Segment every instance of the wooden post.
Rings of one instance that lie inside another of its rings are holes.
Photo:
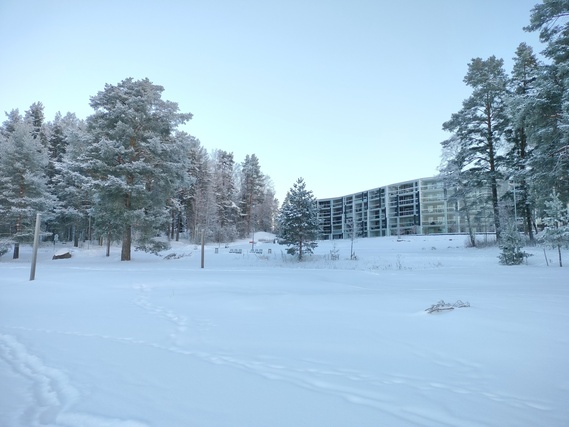
[[[35,279],[35,274],[37,258],[37,254],[39,242],[40,225],[41,221],[41,217],[40,213],[37,213],[36,218],[35,230],[34,239],[33,253],[32,260],[30,276],[30,281],[36,280]]]

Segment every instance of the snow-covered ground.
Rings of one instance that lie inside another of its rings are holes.
[[[466,249],[464,236],[358,239],[353,246],[359,260],[349,260],[350,241],[321,242],[314,255],[300,264],[283,255],[284,247],[271,243],[257,243],[263,254],[248,254],[248,242],[222,247],[206,246],[204,270],[200,268],[200,249],[191,244],[175,243],[169,260],[134,251],[132,262],[119,262],[120,249],[114,247],[108,259],[98,245],[73,250],[71,259],[51,260],[57,246],[40,248],[35,281],[29,281],[31,248],[22,248],[21,260],[12,260],[9,253],[0,258],[0,426],[5,427],[63,426],[68,427],[257,427],[539,426],[569,426],[569,269],[556,266],[556,253],[547,252],[554,265],[547,266],[542,248],[534,248],[526,266],[499,266],[497,248]],[[428,315],[424,310],[441,300],[470,302],[470,306]],[[339,260],[331,259],[330,250],[339,251]],[[243,254],[229,252],[241,247]]]

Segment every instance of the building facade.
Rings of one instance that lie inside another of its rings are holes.
[[[494,232],[493,213],[489,197],[490,193],[489,189],[480,190],[465,199],[459,198],[453,190],[446,187],[444,181],[438,176],[407,181],[335,198],[317,199],[318,215],[321,227],[320,239],[344,239],[353,237],[372,237],[410,235],[443,234],[455,233],[460,234],[467,233],[470,226],[475,233]]]

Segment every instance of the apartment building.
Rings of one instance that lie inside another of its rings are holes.
[[[473,194],[466,200],[458,198],[453,190],[446,187],[442,179],[435,177],[407,181],[335,198],[317,200],[319,221],[321,225],[321,239],[344,239],[354,237],[371,237],[432,234],[467,233],[469,222],[474,232],[494,232],[492,208],[489,199],[489,189],[482,189]]]

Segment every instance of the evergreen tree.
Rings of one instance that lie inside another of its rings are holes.
[[[567,131],[564,127],[561,111],[562,99],[565,90],[562,82],[559,78],[558,65],[545,65],[541,70],[539,78],[536,82],[536,95],[533,99],[533,113],[531,117],[531,128],[528,135],[531,142],[532,150],[528,163],[531,170],[531,189],[535,199],[536,207],[541,211],[544,206],[545,198],[550,192],[553,187],[559,192],[563,200],[569,200],[569,152],[564,149],[562,142]]]
[[[542,235],[540,236],[540,240],[549,246],[557,249],[558,251],[559,266],[562,267],[562,261],[561,248],[569,248],[569,213],[567,208],[561,201],[557,192],[553,191],[550,197],[550,200],[546,202],[545,215],[546,215],[543,220],[545,226]]]
[[[532,131],[532,117],[535,113],[534,104],[534,99],[536,95],[536,82],[539,76],[539,65],[531,47],[522,42],[517,49],[512,73],[509,84],[510,88],[510,95],[508,99],[508,111],[511,121],[511,125],[507,133],[507,138],[510,144],[510,148],[505,158],[510,177],[513,181],[515,192],[513,196],[516,211],[521,213],[524,221],[524,232],[529,235],[530,243],[534,241],[532,212],[533,204],[530,195],[530,188],[532,171],[529,167],[532,150],[530,135]]]
[[[165,230],[170,220],[170,213],[167,204],[183,181],[187,178],[185,162],[187,158],[186,148],[175,132],[177,126],[188,121],[192,115],[179,113],[177,104],[160,98],[164,88],[153,84],[147,79],[136,81],[129,77],[115,86],[106,83],[105,89],[91,98],[90,104],[96,111],[86,120],[91,143],[81,160],[96,192],[94,211],[98,227],[104,225],[122,236],[121,261],[131,260],[131,248],[134,237],[143,248],[148,246],[159,230]]]
[[[18,109],[12,109],[9,113],[5,113],[7,119],[3,123],[1,128],[0,126],[0,134],[6,138],[8,138],[15,130],[17,124],[23,121],[23,118],[20,113]]]
[[[261,171],[258,157],[255,154],[247,155],[242,165],[241,172],[241,176],[239,204],[241,218],[240,225],[240,233],[241,237],[247,236],[257,228],[258,212],[258,207],[262,204],[264,197],[264,177]]]
[[[464,166],[477,175],[479,181],[490,187],[494,222],[497,240],[499,240],[501,231],[498,192],[498,181],[501,177],[499,172],[500,160],[498,153],[504,132],[508,124],[505,101],[507,93],[507,77],[503,67],[503,60],[492,56],[486,60],[477,57],[470,62],[464,82],[473,89],[471,96],[463,102],[463,108],[458,112],[453,114],[450,120],[443,124],[443,129],[453,133],[462,147],[461,151],[465,156]]]
[[[215,203],[217,210],[217,215],[218,223],[214,231],[214,240],[219,243],[226,241],[233,241],[237,236],[236,224],[238,216],[238,208],[235,202],[237,188],[235,181],[235,164],[233,154],[222,150],[217,150],[214,156],[214,165],[213,172]]]
[[[44,220],[49,219],[56,204],[55,198],[50,194],[47,183],[46,169],[48,162],[47,150],[41,144],[39,138],[33,138],[33,126],[26,122],[16,122],[8,138],[0,144],[0,223],[1,233],[9,238],[14,244],[13,258],[19,258],[19,243],[31,242],[33,238],[36,214],[41,213]]]
[[[187,173],[190,179],[191,183],[183,192],[182,197],[186,212],[186,222],[192,238],[197,244],[201,239],[201,233],[204,232],[206,240],[210,240],[212,236],[211,228],[215,221],[215,202],[213,197],[211,163],[207,150],[201,145],[199,140],[193,140],[188,155],[189,160]]]
[[[546,47],[543,54],[552,61],[541,69],[540,77],[537,82],[537,92],[534,98],[535,108],[533,138],[535,142],[532,164],[537,180],[541,188],[535,190],[538,195],[544,195],[549,193],[549,189],[554,188],[558,191],[562,200],[569,201],[569,69],[567,65],[569,61],[569,0],[545,0],[540,4],[536,5],[532,10],[530,18],[530,25],[524,29],[528,31],[538,31],[541,41],[545,43]]]
[[[479,210],[480,205],[486,203],[486,200],[481,200],[476,195],[477,190],[481,185],[477,179],[478,174],[467,168],[466,163],[467,156],[463,147],[458,138],[453,136],[441,143],[443,148],[443,161],[440,168],[440,175],[443,180],[448,199],[447,203],[454,203],[463,214],[467,222],[467,229],[469,236],[471,247],[477,247],[474,219]]]
[[[316,200],[312,192],[306,189],[306,185],[303,179],[299,178],[287,194],[279,213],[278,219],[280,243],[288,246],[287,253],[294,255],[298,254],[298,259],[302,260],[305,253],[312,253],[313,249],[318,245],[316,241],[319,231],[319,225],[317,215],[317,205]]]
[[[531,12],[530,19],[530,25],[524,28],[527,31],[539,31],[540,40],[546,44],[546,48],[543,52],[543,54],[558,64],[569,64],[569,0],[543,0],[542,3],[534,6]]]
[[[185,132],[182,131],[177,133],[179,139],[187,149],[185,165],[186,169],[185,171],[186,179],[176,191],[175,197],[170,200],[171,225],[168,233],[171,239],[179,240],[179,236],[182,231],[188,231],[193,230],[190,225],[191,223],[190,212],[193,207],[193,193],[196,181],[196,150],[204,150],[200,145],[199,140]]]
[[[499,256],[500,264],[507,265],[518,265],[522,263],[524,259],[531,255],[521,250],[523,246],[523,241],[522,237],[517,229],[517,224],[513,223],[509,223],[505,228],[501,239],[499,245],[501,252]]]
[[[32,126],[32,135],[34,139],[38,138],[43,146],[47,148],[47,142],[48,138],[45,126],[45,120],[44,107],[41,102],[36,102],[31,105],[29,109],[25,113],[24,120],[28,121]]]
[[[264,175],[263,195],[261,203],[256,207],[257,223],[257,230],[269,232],[271,233],[275,231],[275,221],[279,206],[278,200],[275,197],[275,192],[273,184],[270,178]]]
[[[61,240],[73,241],[74,246],[79,246],[80,235],[91,240],[92,230],[90,217],[95,193],[90,176],[87,174],[82,160],[89,147],[89,136],[86,131],[84,121],[80,120],[72,113],[68,113],[63,117],[58,113],[55,120],[51,125],[50,137],[48,147],[50,162],[48,173],[56,195],[59,201],[59,207],[56,211],[56,216],[51,227],[52,231],[60,236]]]
[[[52,181],[56,173],[56,163],[61,163],[66,150],[67,141],[65,135],[65,126],[60,112],[57,112],[53,121],[48,124],[50,130],[48,140],[47,146],[49,158],[48,176]]]

